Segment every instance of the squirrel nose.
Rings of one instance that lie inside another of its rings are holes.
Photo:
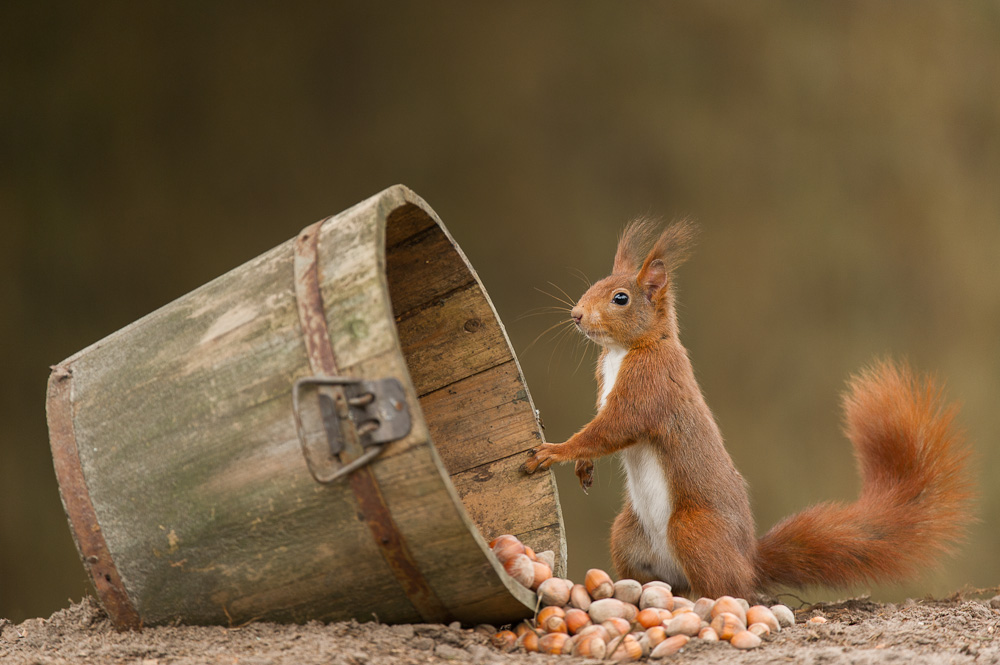
[[[581,322],[583,317],[583,310],[578,305],[571,310],[571,317],[578,326]]]

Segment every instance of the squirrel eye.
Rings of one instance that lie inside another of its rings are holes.
[[[621,306],[627,305],[629,301],[629,297],[627,293],[620,292],[613,295],[612,302],[615,304]]]

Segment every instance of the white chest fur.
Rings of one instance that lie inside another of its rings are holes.
[[[627,353],[627,349],[616,347],[609,347],[606,354],[604,355],[601,368],[602,372],[602,380],[603,388],[600,399],[600,408],[603,408],[609,395],[613,388],[623,360]]]
[[[672,510],[669,484],[658,456],[648,441],[641,441],[621,451],[620,456],[626,475],[626,486],[631,503],[650,545],[650,549],[656,560],[651,562],[662,579],[683,579],[683,575],[667,540],[667,529]],[[614,386],[628,349],[610,347],[604,356],[601,367],[602,373],[602,390],[599,408],[603,408]]]

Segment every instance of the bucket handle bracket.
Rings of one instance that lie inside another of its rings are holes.
[[[372,461],[382,450],[385,444],[403,438],[410,432],[412,425],[404,389],[400,381],[393,377],[371,380],[365,380],[340,376],[309,376],[297,379],[292,385],[293,409],[299,442],[313,478],[321,484],[333,483]],[[341,458],[346,463],[331,474],[322,476],[314,466],[309,454],[300,411],[300,395],[306,386],[333,387],[331,391],[319,391],[319,403],[330,454]],[[343,459],[353,450],[362,452],[353,459]]]

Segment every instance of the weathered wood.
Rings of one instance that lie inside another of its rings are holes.
[[[390,622],[421,620],[358,514],[348,483],[320,485],[311,478],[298,441],[289,395],[293,380],[310,374],[292,283],[294,254],[291,240],[64,361],[57,370],[72,373],[71,404],[80,465],[96,515],[97,524],[72,523],[75,529],[96,528],[103,534],[128,596],[145,625],[170,622],[221,623],[259,618],[286,621],[378,618]],[[404,386],[413,419],[411,434],[389,445],[370,467],[388,507],[420,570],[452,616],[467,622],[511,620],[528,612],[534,597],[503,573],[483,542],[504,522],[485,512],[488,491],[506,496],[502,510],[521,513],[508,495],[516,486],[538,522],[511,518],[509,526],[545,539],[535,549],[554,549],[563,568],[565,551],[555,486],[550,475],[502,475],[469,487],[464,475],[486,468],[483,459],[507,469],[504,455],[525,451],[539,440],[533,408],[504,331],[476,276],[426,203],[407,189],[396,186],[326,221],[319,240],[320,284],[333,352],[344,375],[369,378],[396,377]],[[302,408],[311,450],[325,437],[315,404]],[[431,439],[447,439],[441,451],[451,466],[477,465],[457,472],[455,486]],[[421,274],[419,283],[399,276]],[[471,402],[493,405],[474,411]]]
[[[454,475],[474,467],[525,451],[541,443],[541,433],[533,426],[535,416],[531,408],[526,391],[513,361],[509,361],[422,396],[421,403],[439,454],[450,474]]]
[[[444,295],[419,312],[401,320],[398,325],[402,347],[418,394],[423,395],[512,359],[506,338],[499,326],[487,324],[494,317],[490,305],[482,298],[478,285],[473,284]]]
[[[520,468],[525,456],[519,453],[452,475],[451,479],[470,516],[487,538],[506,533],[517,535],[532,532],[543,526],[561,524],[561,513],[558,502],[549,501],[552,490],[544,484],[529,485],[520,482],[521,473]],[[525,541],[538,551],[552,549],[557,555],[557,559],[563,559],[565,554],[562,534],[546,541],[531,539]],[[488,486],[491,491],[482,491],[482,486]]]
[[[392,300],[393,312],[397,322],[418,312],[436,300],[446,297],[454,290],[475,285],[474,277],[468,270],[464,259],[439,227],[433,226],[424,229],[414,236],[399,242],[388,249],[386,276]]]

